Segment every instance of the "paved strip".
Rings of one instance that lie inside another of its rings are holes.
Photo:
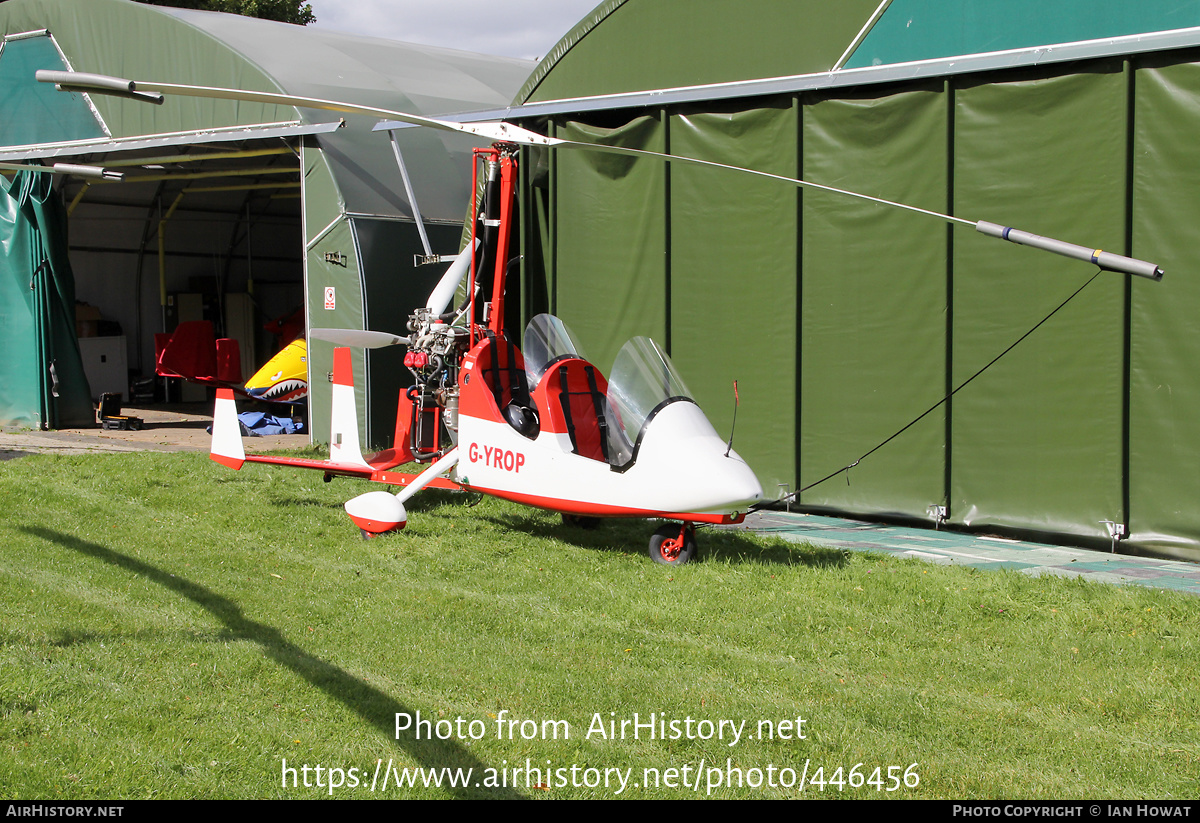
[[[134,431],[108,430],[97,427],[43,431],[11,428],[0,432],[0,461],[37,453],[61,454],[116,453],[136,451],[208,451],[210,437],[206,430],[211,423],[211,403],[163,405],[143,408],[124,408],[122,414],[142,419],[142,428]],[[304,435],[271,435],[246,441],[250,451],[258,451],[307,445],[309,439]]]
[[[1034,576],[1048,574],[1066,577],[1083,577],[1093,581],[1122,585],[1137,585],[1183,591],[1200,596],[1200,564],[1172,560],[1140,557],[943,530],[939,531],[842,519],[818,515],[780,512],[757,512],[747,517],[743,525],[761,533],[775,534],[786,540],[858,551],[867,551],[919,559],[939,564],[966,565],[985,570],[1012,569]]]

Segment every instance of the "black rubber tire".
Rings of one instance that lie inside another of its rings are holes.
[[[680,525],[669,523],[659,528],[650,539],[649,546],[649,553],[652,560],[657,563],[668,565],[683,565],[693,560],[697,552],[697,543],[693,528],[684,528],[684,543],[677,556],[670,558],[663,555],[662,544],[668,539],[678,538],[680,531]]]

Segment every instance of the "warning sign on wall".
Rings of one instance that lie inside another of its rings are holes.
[[[335,310],[336,306],[335,287],[330,286],[324,288],[324,308],[327,310]]]

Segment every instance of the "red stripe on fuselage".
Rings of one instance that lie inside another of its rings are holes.
[[[746,518],[744,513],[725,514],[717,513],[675,512],[632,508],[554,498],[483,487],[472,484],[464,487],[470,491],[479,492],[531,506],[548,510],[581,515],[614,518],[659,518],[689,522],[720,524],[724,525],[740,523]]]

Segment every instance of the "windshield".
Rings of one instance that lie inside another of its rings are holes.
[[[525,331],[522,350],[528,384],[531,389],[536,385],[549,366],[554,362],[565,357],[576,357],[586,360],[574,334],[557,317],[547,314],[539,314],[530,321]]]
[[[636,337],[627,342],[616,356],[609,381],[607,397],[610,411],[608,430],[610,463],[619,469],[628,465],[633,461],[640,437],[647,423],[661,407],[678,400],[691,400],[691,394],[666,354],[653,340],[645,337]]]

